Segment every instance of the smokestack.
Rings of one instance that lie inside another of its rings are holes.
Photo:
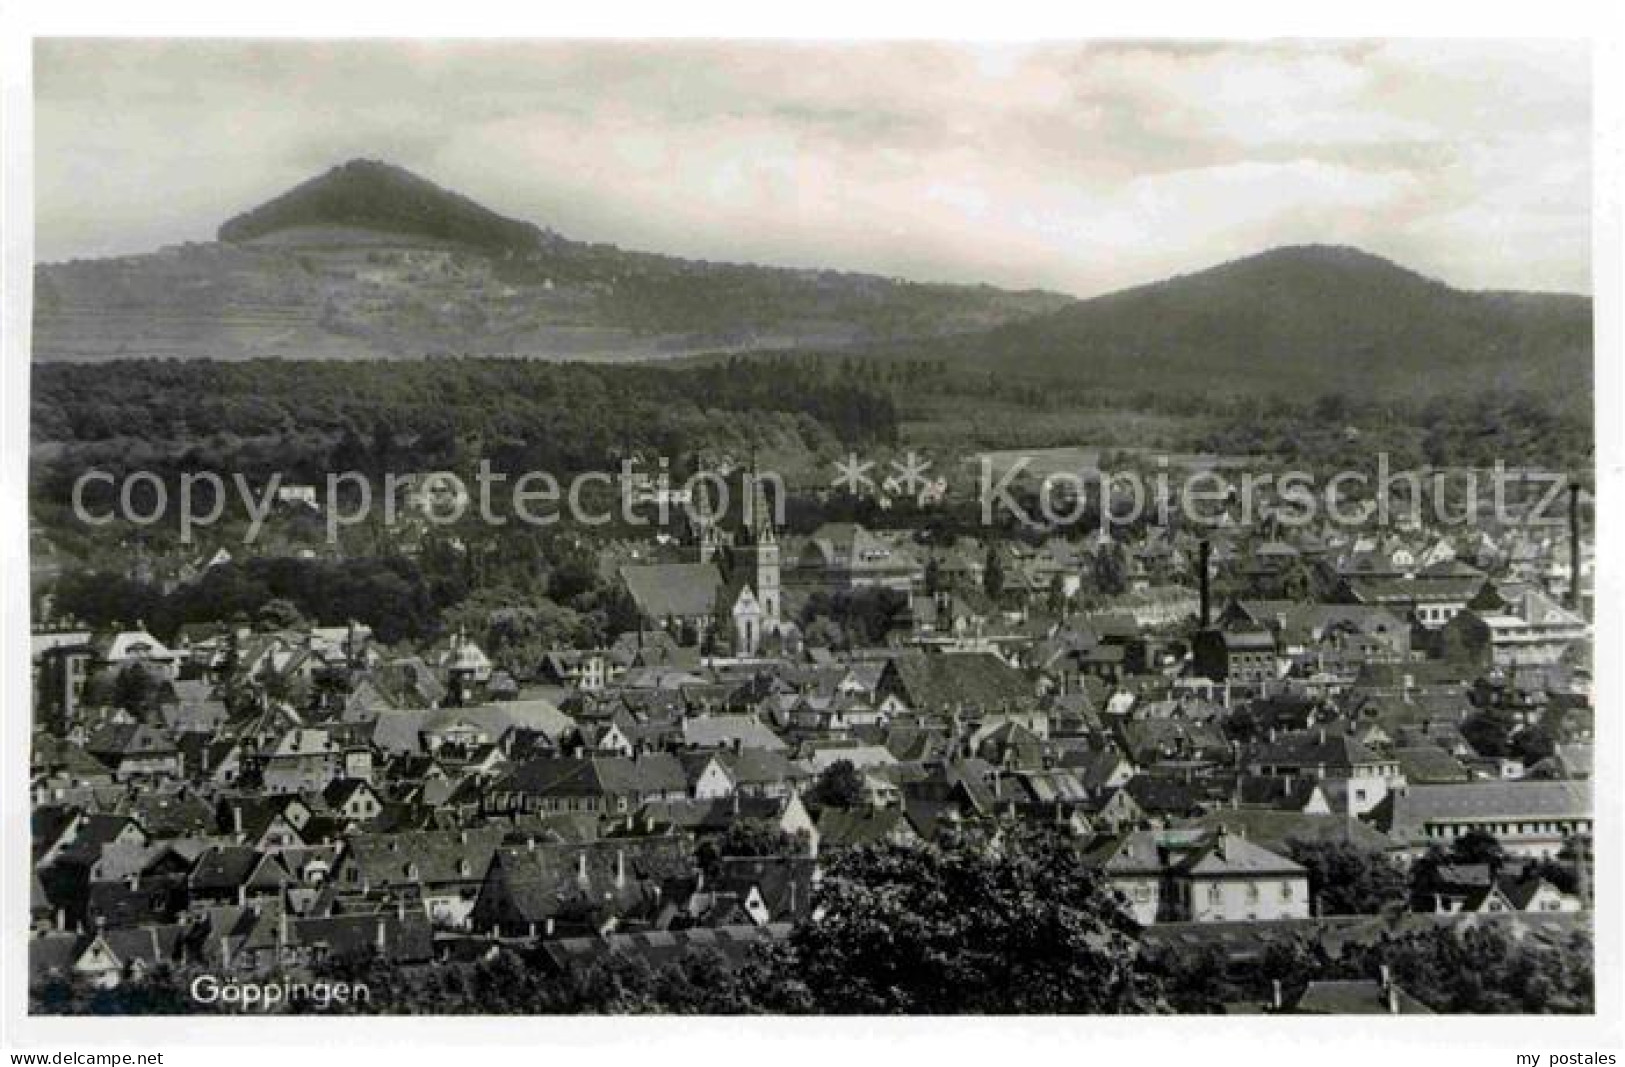
[[[1571,482],[1569,489],[1569,539],[1571,572],[1569,581],[1568,600],[1570,609],[1578,615],[1581,611],[1581,594],[1580,579],[1581,575],[1580,486],[1578,482]]]
[[[1211,613],[1209,577],[1211,546],[1209,540],[1203,539],[1199,545],[1199,625],[1203,631],[1211,626]]]

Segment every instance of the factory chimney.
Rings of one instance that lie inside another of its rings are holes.
[[[1570,558],[1570,571],[1568,595],[1568,607],[1577,614],[1581,614],[1581,562],[1580,499],[1581,488],[1578,482],[1571,482],[1569,489],[1569,513],[1568,517]]]
[[[1211,625],[1210,581],[1209,573],[1210,567],[1211,545],[1207,539],[1202,539],[1199,544],[1198,580],[1199,584],[1199,626],[1201,630],[1209,629]]]

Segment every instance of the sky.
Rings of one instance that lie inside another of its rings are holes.
[[[1351,244],[1460,287],[1591,292],[1591,60],[1586,42],[1402,40],[1371,41],[958,43],[96,40],[40,40],[34,53],[36,258],[41,261],[152,251],[168,243],[210,240],[220,222],[352,157],[391,161],[494,209],[577,238],[697,258],[868,271],[922,280],[1041,287],[1085,297],[1198,269],[1284,244]]]

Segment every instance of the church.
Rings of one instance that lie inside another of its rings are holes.
[[[781,549],[773,511],[768,505],[764,482],[753,469],[744,475],[737,521],[731,523],[708,516],[704,506],[690,511],[696,560],[681,562],[622,566],[620,578],[637,607],[644,625],[661,628],[677,636],[682,643],[699,645],[717,653],[749,658],[762,654],[769,641],[787,637],[793,628],[784,620],[781,584]]]

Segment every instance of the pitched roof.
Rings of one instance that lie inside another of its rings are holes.
[[[1024,674],[992,653],[978,652],[929,654],[908,651],[894,657],[882,676],[893,680],[908,704],[915,709],[945,711],[956,707],[988,709],[1007,706],[1016,709],[1036,700],[1036,687]]]
[[[622,566],[620,574],[630,594],[644,615],[653,618],[710,616],[716,610],[718,593],[723,587],[722,575],[716,566],[710,563],[665,563]]]
[[[582,758],[541,757],[515,765],[490,788],[493,793],[509,791],[538,795],[595,797],[612,796],[642,797],[659,794],[687,794],[688,780],[680,761],[671,754],[647,754],[634,759],[594,757]]]
[[[686,878],[693,873],[693,856],[684,837],[621,838],[589,843],[542,842],[501,848],[495,853],[486,883],[501,882],[505,900],[519,921],[540,923],[565,914],[620,915],[651,910],[660,900],[659,888],[669,880]]]
[[[541,950],[553,966],[562,972],[589,965],[610,956],[629,957],[645,960],[654,970],[697,950],[714,951],[730,969],[751,960],[754,946],[787,937],[791,928],[790,923],[773,923],[762,927],[749,924],[697,927],[684,930],[663,931],[619,932],[598,936],[553,939],[542,943]]]
[[[1085,847],[1084,861],[1111,874],[1143,874],[1175,871],[1204,876],[1249,875],[1306,875],[1306,869],[1291,860],[1234,835],[1220,831],[1188,829],[1137,831],[1097,838]]]
[[[1521,780],[1480,782],[1445,785],[1417,785],[1392,795],[1391,832],[1409,839],[1420,838],[1423,827],[1430,822],[1463,822],[1589,819],[1594,812],[1591,782],[1583,780],[1537,781]]]
[[[1273,741],[1250,746],[1246,754],[1248,764],[1278,765],[1284,764],[1318,766],[1344,769],[1385,762],[1378,754],[1349,734],[1325,730],[1284,735]]]
[[[503,827],[481,827],[467,830],[429,830],[387,834],[360,834],[347,839],[345,863],[353,863],[364,881],[375,891],[398,886],[432,885],[483,878],[492,856],[508,833]]]
[[[1466,782],[1472,779],[1471,771],[1451,753],[1436,745],[1428,745],[1395,748],[1393,754],[1399,764],[1402,775],[1412,785]]]
[[[728,747],[737,742],[743,749],[781,751],[787,748],[785,742],[753,715],[728,714],[685,718],[682,723],[682,739],[685,744],[701,748]]]
[[[830,807],[820,811],[816,824],[822,847],[829,848],[851,847],[876,843],[901,830],[909,829],[904,810],[897,807],[849,810]]]
[[[1212,830],[1224,827],[1233,838],[1241,837],[1269,850],[1285,853],[1290,842],[1346,843],[1371,851],[1385,851],[1395,848],[1397,843],[1367,823],[1339,814],[1322,815],[1263,808],[1219,808],[1190,820],[1186,825]]]
[[[433,710],[388,711],[380,714],[372,726],[372,741],[379,748],[390,753],[415,753],[420,751],[420,733],[445,729],[462,720],[479,728],[496,741],[513,728],[538,732],[555,741],[575,726],[574,720],[556,707],[550,700],[533,699],[508,701],[484,705]]]
[[[324,949],[329,959],[362,960],[378,955],[392,963],[425,962],[433,957],[433,932],[428,916],[420,910],[408,910],[403,913],[386,910],[375,913],[353,913],[291,920],[289,924],[290,941],[299,946]]]

